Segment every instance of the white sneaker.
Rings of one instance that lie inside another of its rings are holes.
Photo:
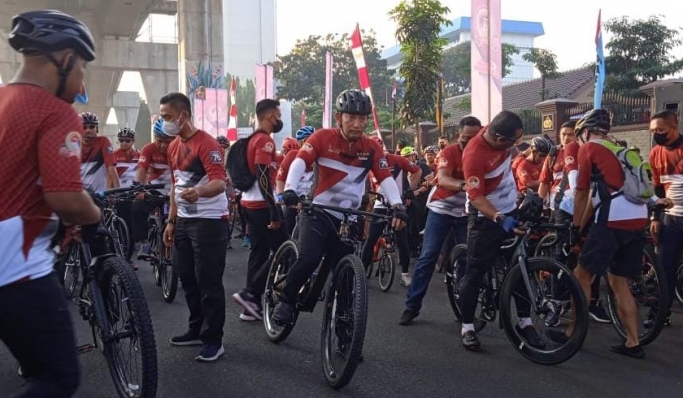
[[[411,285],[412,279],[409,273],[402,273],[401,275],[401,279],[400,284],[404,286],[408,287]]]

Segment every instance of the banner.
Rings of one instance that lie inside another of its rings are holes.
[[[600,109],[604,87],[606,70],[605,67],[605,59],[603,51],[603,45],[601,27],[601,11],[600,9],[598,17],[595,41],[596,45],[596,61],[595,78],[594,101],[593,109]]]
[[[228,91],[224,89],[206,88],[202,90],[204,96],[196,96],[194,100],[194,123],[196,127],[205,131],[215,138],[227,129],[228,125]]]
[[[488,124],[494,116],[502,110],[502,83],[501,0],[471,0],[472,7],[471,12],[471,73],[472,87],[471,92],[472,114],[481,120],[483,124]]]
[[[305,108],[303,108],[300,117],[300,127],[302,127],[306,126],[307,117]]]
[[[442,106],[443,108],[443,72],[441,72],[439,79],[437,83],[437,91],[435,108],[436,110],[435,114],[435,118],[437,126],[440,136],[443,135],[444,122],[443,111]]]
[[[255,82],[256,94],[256,103],[263,99],[275,97],[274,88],[273,74],[273,70],[272,66],[268,65],[256,64]]]
[[[332,127],[332,102],[333,80],[333,55],[328,51],[326,54],[325,62],[326,66],[325,73],[325,83],[324,104],[323,111],[322,128],[328,128]]]
[[[230,111],[227,135],[228,140],[232,141],[236,141],[238,139],[237,126],[237,115],[236,92],[236,81],[235,77],[232,77],[230,89]]]
[[[380,126],[376,109],[369,76],[366,65],[360,29],[358,23],[351,37],[351,48],[357,67],[359,78],[360,87],[370,98],[373,105],[372,110],[373,121],[375,130],[380,131]]]

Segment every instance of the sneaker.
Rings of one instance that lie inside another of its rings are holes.
[[[216,361],[219,357],[223,355],[225,351],[223,344],[204,344],[195,358],[198,362],[211,362]]]
[[[170,344],[176,346],[182,346],[201,345],[202,343],[197,334],[190,332],[186,332],[185,334],[173,337],[170,340]]]
[[[601,323],[608,323],[606,324],[612,323],[611,319],[602,305],[602,304],[599,300],[597,303],[590,305],[589,310],[590,317],[595,321]]]
[[[479,349],[481,345],[479,340],[474,331],[467,331],[466,333],[462,335],[461,340],[463,346],[469,350],[475,351]]]
[[[415,318],[419,316],[419,311],[415,311],[410,309],[405,309],[400,319],[399,324],[400,325],[408,325],[412,323]]]
[[[245,235],[242,239],[242,247],[246,248],[250,247],[250,241],[249,237]]]
[[[25,376],[23,375],[23,371],[21,367],[22,366],[20,366],[17,371],[18,375],[21,377]]]
[[[295,321],[294,306],[288,303],[280,301],[277,304],[274,309],[272,319],[274,323],[280,326],[285,327],[293,325]]]
[[[530,325],[520,329],[519,325],[516,325],[515,328],[518,334],[531,346],[537,348],[541,348],[539,349],[545,348],[546,344],[541,339],[534,327]]]
[[[242,306],[247,314],[259,320],[263,320],[260,300],[255,296],[245,290],[240,291],[232,295],[233,300],[238,304]]]
[[[260,309],[259,310],[260,315],[261,313],[261,318],[256,318],[258,317],[253,316],[245,310],[243,310],[239,317],[240,320],[246,322],[252,322],[257,321],[262,318],[262,313]]]
[[[137,259],[146,261],[155,257],[153,253],[150,244],[147,242],[145,242],[141,244],[137,255]]]
[[[645,357],[645,353],[641,346],[641,345],[636,346],[632,347],[626,347],[624,343],[619,345],[609,347],[610,351],[631,357],[637,359],[641,359]]]
[[[400,284],[403,286],[409,287],[411,285],[412,279],[409,273],[402,273],[401,276]]]

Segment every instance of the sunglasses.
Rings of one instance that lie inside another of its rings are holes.
[[[514,143],[518,141],[522,138],[523,134],[520,135],[516,137],[508,137],[504,135],[498,133],[494,133],[494,137],[496,137],[496,139],[506,141],[512,143]]]
[[[118,140],[120,144],[121,143],[131,143],[132,141],[132,139],[124,138]]]
[[[86,129],[94,129],[98,128],[98,125],[85,125],[84,123],[83,128]]]

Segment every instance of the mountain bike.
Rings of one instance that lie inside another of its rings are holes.
[[[343,257],[335,264],[331,264],[329,258],[323,257],[318,267],[301,289],[295,309],[293,324],[279,327],[272,319],[274,308],[280,300],[286,281],[287,273],[292,265],[299,258],[299,249],[296,241],[288,240],[282,244],[273,257],[268,274],[263,300],[264,326],[269,339],[276,343],[284,341],[292,331],[300,312],[313,312],[318,301],[323,301],[324,307],[321,336],[321,353],[324,375],[329,385],[335,389],[341,389],[350,381],[362,356],[362,351],[367,321],[367,285],[364,266],[357,254],[350,254]],[[354,247],[359,242],[352,232],[353,216],[364,216],[373,219],[380,218],[390,220],[391,216],[344,208],[302,202],[302,212],[319,212],[322,217],[326,217],[324,210],[336,211],[343,216],[338,233],[341,243]]]
[[[145,200],[152,200],[155,204],[155,209],[150,215],[148,219],[149,226],[148,241],[154,256],[150,258],[150,264],[152,265],[156,284],[162,288],[162,294],[163,298],[166,303],[172,303],[176,297],[178,286],[178,271],[173,265],[171,259],[171,248],[164,243],[163,236],[169,212],[169,197],[166,195],[151,193],[145,193]]]

